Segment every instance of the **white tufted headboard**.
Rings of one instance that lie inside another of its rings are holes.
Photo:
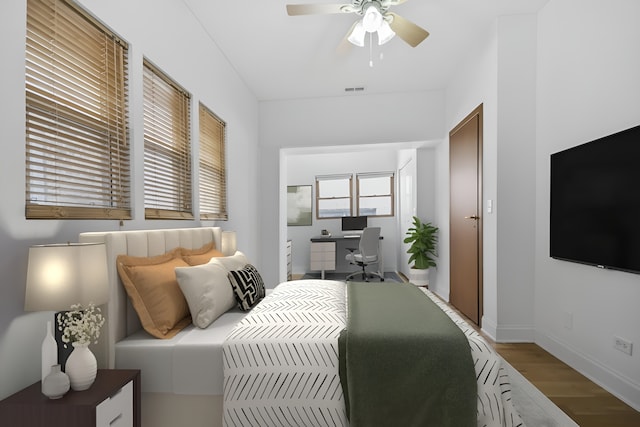
[[[201,227],[195,228],[94,232],[80,233],[79,242],[99,242],[105,244],[107,257],[109,290],[109,301],[103,309],[106,314],[106,322],[98,343],[93,349],[98,361],[98,366],[102,368],[113,368],[115,364],[115,343],[141,328],[140,322],[128,298],[117,271],[116,259],[119,254],[144,257],[160,255],[177,247],[182,247],[190,249],[197,249],[214,240],[217,249],[221,249],[221,229],[217,227]]]

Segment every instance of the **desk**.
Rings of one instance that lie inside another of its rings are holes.
[[[358,270],[356,266],[349,264],[345,256],[351,252],[347,248],[358,250],[359,246],[360,236],[345,235],[338,235],[336,236],[318,236],[311,238],[310,253],[310,271],[321,271],[321,278],[324,279],[325,275],[325,271],[334,271],[338,273],[350,273]],[[384,274],[382,251],[379,247],[379,252],[378,273]],[[382,235],[379,240],[383,240]]]

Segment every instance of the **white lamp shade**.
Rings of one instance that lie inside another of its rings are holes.
[[[388,22],[384,21],[383,21],[380,27],[377,31],[378,39],[378,45],[382,45],[386,43],[392,39],[395,35],[395,33],[391,28]]]
[[[223,231],[221,238],[221,251],[225,256],[229,256],[234,255],[237,249],[236,232],[232,231]]]
[[[383,17],[377,7],[372,4],[366,10],[363,16],[362,21],[365,31],[370,32],[376,32],[384,21]]]
[[[364,40],[366,32],[362,23],[362,21],[358,21],[353,29],[351,33],[348,37],[348,41],[356,46],[360,47],[364,47]]]
[[[90,303],[100,305],[108,302],[108,285],[106,251],[104,244],[87,244],[72,243],[66,244],[32,246],[29,250],[29,254],[25,300],[25,311],[54,311],[69,310],[72,304],[81,304],[84,308]]]

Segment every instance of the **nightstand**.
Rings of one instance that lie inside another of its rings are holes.
[[[140,370],[121,370],[99,369],[94,384],[87,390],[78,392],[71,390],[60,399],[49,399],[41,393],[41,382],[36,383],[0,401],[0,419],[4,425],[15,427],[141,427],[140,394]]]

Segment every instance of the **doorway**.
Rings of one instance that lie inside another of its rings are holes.
[[[450,153],[450,303],[473,322],[480,326],[483,308],[482,293],[482,138],[483,131],[482,122],[482,103],[456,126],[449,134]]]

